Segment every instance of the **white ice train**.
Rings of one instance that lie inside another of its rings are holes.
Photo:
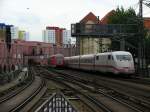
[[[114,52],[110,52],[94,54],[84,55],[77,56],[67,57],[64,58],[65,63],[68,67],[78,69],[94,71],[107,72],[117,74],[123,73],[124,74],[134,74],[135,71],[134,66],[134,62],[131,53],[123,51],[116,51]]]

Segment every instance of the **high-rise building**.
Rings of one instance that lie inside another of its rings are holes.
[[[69,30],[63,30],[62,34],[63,32],[62,36],[63,34],[63,44],[71,44],[71,31]]]
[[[4,23],[0,23],[0,41],[4,41],[5,40],[6,32],[5,33],[6,29],[6,25]]]
[[[69,30],[64,29],[66,28],[52,27],[46,27],[46,30],[43,30],[42,33],[43,42],[45,42],[49,43],[54,44],[58,47],[67,46],[68,44],[72,44],[73,43],[72,40],[73,40],[71,36],[71,31]]]
[[[29,41],[30,34],[28,33],[30,32],[25,32],[25,36],[24,39],[25,41]]]
[[[11,29],[11,38],[13,39],[17,39],[22,40],[29,41],[29,32],[23,30],[19,30],[19,28],[15,26],[12,26]]]
[[[18,35],[18,39],[21,40],[29,41],[29,32],[23,30],[19,30]]]
[[[18,39],[23,40],[24,40],[25,35],[25,31],[21,30],[19,31],[19,35]]]
[[[55,44],[55,30],[51,30],[45,29],[47,30],[43,30],[42,34],[43,42],[54,44]]]
[[[63,43],[62,36],[62,32],[64,29],[57,27],[51,27],[47,26],[45,31],[44,29],[42,34],[43,38],[43,42],[51,43],[57,45],[55,46],[61,47]]]
[[[11,28],[11,38],[14,39],[18,39],[19,29],[19,28],[14,26],[12,27]]]

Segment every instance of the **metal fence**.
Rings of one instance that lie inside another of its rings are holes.
[[[46,100],[35,112],[78,112],[75,108],[74,106],[73,108],[73,104],[72,106],[68,99],[66,98],[65,97],[62,93],[54,93],[51,97]]]

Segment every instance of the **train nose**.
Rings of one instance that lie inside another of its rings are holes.
[[[123,68],[125,72],[134,73],[135,72],[134,68],[128,67],[123,67]]]

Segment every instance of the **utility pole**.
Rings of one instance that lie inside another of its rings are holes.
[[[143,0],[139,0],[139,17],[142,18],[143,18],[143,6],[142,3],[143,5]]]
[[[138,69],[141,70],[137,72],[144,74],[142,73],[146,73],[144,72],[145,64],[145,51],[144,36],[144,32],[143,17],[143,0],[139,0],[139,16],[140,20],[139,27],[139,33],[140,33],[139,37],[139,41],[138,56]]]
[[[102,46],[103,42],[102,44],[102,38],[99,36],[98,40],[99,50],[98,52],[100,53],[104,52],[102,50],[103,44]],[[99,17],[99,16],[97,16],[97,28],[99,25],[99,20],[100,22]]]
[[[125,51],[125,40],[124,36],[122,36],[120,42],[120,49],[121,51]]]

